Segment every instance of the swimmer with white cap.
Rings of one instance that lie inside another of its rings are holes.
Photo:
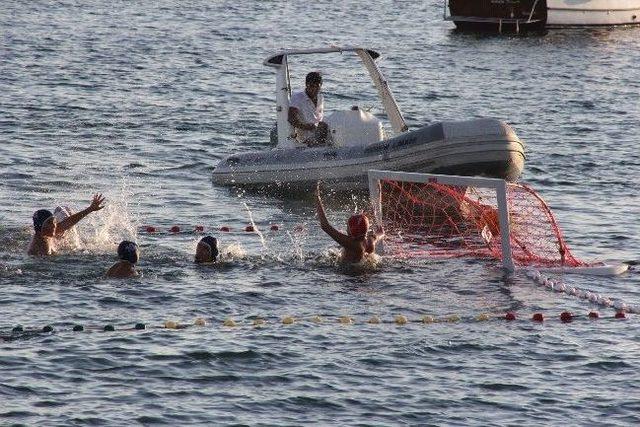
[[[105,198],[100,194],[95,194],[91,203],[86,209],[68,216],[59,223],[51,211],[44,209],[36,211],[33,215],[34,235],[28,249],[28,255],[45,256],[54,254],[55,250],[53,238],[61,236],[68,230],[75,226],[82,219],[92,212],[100,210],[104,207]]]
[[[198,243],[196,250],[195,259],[195,263],[212,263],[216,262],[219,252],[217,239],[209,235],[202,238]]]
[[[105,274],[106,277],[111,278],[125,278],[137,276],[138,272],[136,271],[135,266],[139,259],[139,253],[137,244],[130,241],[122,241],[119,245],[117,251],[119,259],[114,265],[109,268]]]
[[[323,204],[320,193],[320,183],[317,184],[316,195],[317,214],[320,221],[321,228],[335,241],[343,247],[342,261],[346,263],[359,263],[368,255],[374,253],[376,242],[380,239],[384,237],[384,231],[380,225],[375,232],[369,231],[369,221],[367,217],[364,213],[357,214],[350,217],[347,223],[347,235],[335,229],[327,220]]]

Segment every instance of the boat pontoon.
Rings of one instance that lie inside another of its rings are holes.
[[[276,147],[269,150],[235,154],[220,161],[213,171],[213,182],[219,185],[290,191],[306,191],[313,188],[320,179],[335,190],[367,189],[367,170],[378,169],[494,177],[515,181],[520,175],[524,166],[524,145],[509,125],[502,121],[488,118],[463,121],[440,122],[409,130],[391,91],[375,61],[381,55],[370,49],[351,47],[333,47],[307,50],[284,50],[270,56],[263,63],[276,69],[276,102],[277,126],[271,137],[277,141]],[[387,135],[381,121],[372,114],[356,106],[329,114],[324,120],[329,126],[332,145],[309,148],[296,140],[294,130],[287,120],[291,90],[288,61],[291,56],[334,53],[355,53],[361,60],[376,87],[392,129],[391,135]]]

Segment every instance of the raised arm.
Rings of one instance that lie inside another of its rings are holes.
[[[322,201],[320,193],[320,183],[318,183],[316,190],[316,199],[317,213],[320,223],[322,230],[326,232],[330,237],[342,246],[348,248],[352,248],[356,246],[356,244],[352,238],[347,235],[342,233],[334,228],[327,220]]]
[[[57,225],[56,230],[56,234],[62,234],[67,230],[71,228],[90,213],[96,211],[101,210],[104,206],[104,202],[105,198],[100,193],[93,195],[93,199],[89,207],[66,218]]]

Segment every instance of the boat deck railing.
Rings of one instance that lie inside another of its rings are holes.
[[[469,16],[454,16],[445,17],[446,20],[457,22],[461,22],[483,24],[495,24],[498,28],[498,32],[502,33],[503,26],[509,26],[515,28],[516,33],[520,33],[520,25],[530,25],[539,23],[543,20],[537,19],[527,19],[505,18],[493,18]]]
[[[448,21],[468,22],[475,23],[516,24],[526,24],[537,23],[543,21],[540,19],[533,19],[503,18],[485,17],[469,16],[465,16],[448,15],[444,19]]]

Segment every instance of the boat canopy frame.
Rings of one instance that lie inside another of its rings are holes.
[[[263,65],[276,68],[276,104],[278,147],[286,148],[295,146],[294,130],[288,121],[288,112],[290,103],[291,89],[288,62],[288,56],[352,52],[358,55],[369,74],[382,102],[384,110],[391,124],[392,128],[396,134],[408,131],[408,127],[385,77],[375,62],[381,55],[375,50],[362,47],[340,47],[335,46],[324,48],[298,49],[286,49],[276,52],[265,59]]]

